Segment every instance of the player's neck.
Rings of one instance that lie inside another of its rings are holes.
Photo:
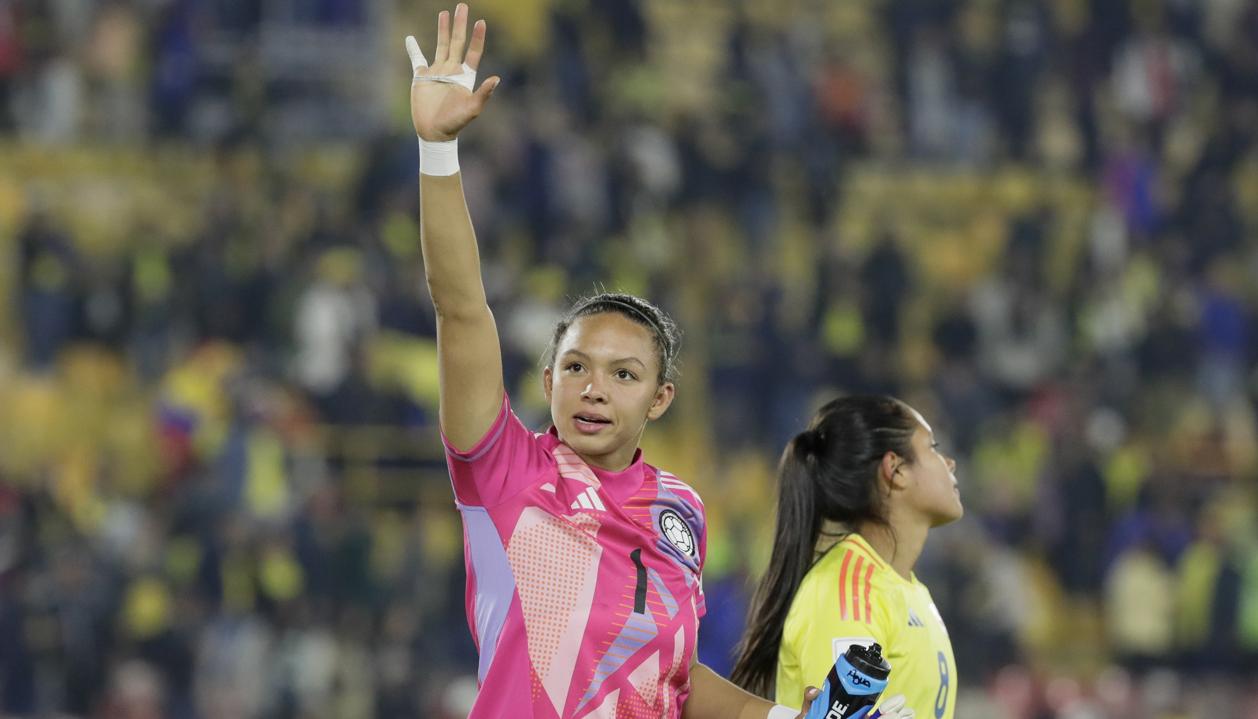
[[[907,523],[897,523],[893,520],[890,526],[872,522],[862,522],[856,530],[878,554],[885,561],[904,579],[911,581],[913,569],[923,549],[928,532],[928,527]]]
[[[630,467],[633,463],[637,448],[635,446],[631,452],[620,451],[603,455],[589,455],[581,453],[577,453],[581,460],[591,467],[613,473],[622,472]]]
[[[852,527],[848,524],[824,519],[820,534],[814,548],[814,562],[826,553],[843,538],[853,531]]]

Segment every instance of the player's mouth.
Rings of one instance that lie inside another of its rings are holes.
[[[598,414],[590,413],[580,413],[573,416],[573,423],[577,430],[583,434],[590,435],[596,434],[611,426],[612,423],[610,419]]]

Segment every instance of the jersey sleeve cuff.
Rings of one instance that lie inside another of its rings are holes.
[[[464,462],[474,462],[490,450],[501,436],[506,426],[508,416],[510,412],[510,405],[508,396],[504,393],[501,407],[497,417],[483,436],[470,449],[463,451],[459,450],[453,446],[444,432],[440,433],[443,446],[448,457]]]

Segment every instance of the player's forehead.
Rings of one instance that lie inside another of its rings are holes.
[[[632,359],[650,367],[658,365],[653,335],[649,329],[617,312],[608,311],[582,316],[574,320],[562,337],[557,350],[558,356],[579,355],[591,360],[612,362],[623,359]]]
[[[921,433],[928,439],[933,438],[933,430],[922,414],[911,406],[905,405],[906,409],[909,414],[915,421],[918,426],[915,433]]]

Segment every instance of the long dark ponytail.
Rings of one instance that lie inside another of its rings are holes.
[[[764,697],[772,691],[784,625],[795,594],[814,561],[814,553],[825,521],[841,522],[852,528],[862,521],[887,522],[877,482],[879,464],[887,452],[894,452],[912,463],[911,439],[918,423],[905,403],[888,396],[850,396],[830,401],[818,411],[808,429],[795,436],[787,445],[780,462],[777,518],[773,546],[768,569],[758,586],[731,679],[735,684]]]

